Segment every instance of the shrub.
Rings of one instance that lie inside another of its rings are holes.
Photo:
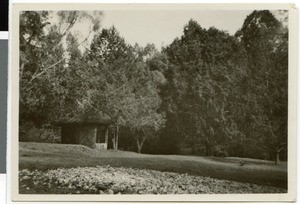
[[[229,156],[234,157],[244,157],[246,152],[244,145],[240,143],[236,142],[232,143],[229,146],[228,150]]]
[[[221,145],[218,145],[214,147],[213,150],[213,156],[218,157],[227,157],[228,155],[227,149],[226,147]]]
[[[45,124],[39,127],[35,126],[33,123],[27,122],[27,123],[20,125],[19,132],[19,141],[26,142],[37,142],[56,143],[60,143],[60,129],[57,127],[53,126],[50,124]]]

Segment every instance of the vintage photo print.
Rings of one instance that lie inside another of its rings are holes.
[[[13,4],[12,40],[11,93],[12,99],[11,122],[11,177],[10,188],[13,201],[291,201],[295,200],[296,103],[296,8],[290,4],[93,4]]]

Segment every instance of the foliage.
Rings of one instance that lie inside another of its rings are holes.
[[[161,128],[165,121],[163,114],[157,112],[160,107],[161,100],[157,91],[157,84],[155,84],[156,80],[154,79],[155,75],[150,72],[147,68],[141,67],[145,73],[144,77],[143,82],[139,81],[139,83],[135,84],[135,92],[136,98],[134,102],[131,106],[130,114],[128,114],[128,120],[127,124],[132,130],[134,134],[133,135],[137,142],[138,150],[139,154],[143,145],[147,137],[155,135],[157,131]]]
[[[159,52],[152,43],[142,47],[137,44],[130,46],[114,27],[107,29],[100,29],[101,12],[61,11],[57,12],[37,11],[25,11],[20,13],[20,132],[24,136],[31,132],[39,132],[44,129],[47,133],[46,123],[51,125],[59,121],[104,118],[111,122],[110,133],[114,148],[118,149],[118,139],[120,130],[125,130],[126,135],[132,135],[140,153],[144,144],[156,148],[155,153],[164,153],[175,154],[184,152],[199,155],[203,155],[276,158],[285,154],[287,146],[288,33],[286,11],[280,11],[275,15],[283,15],[283,21],[277,20],[271,11],[254,11],[246,18],[242,27],[234,36],[215,28],[204,29],[194,20],[190,20],[183,30],[183,35]],[[76,27],[90,21],[90,31],[82,41],[75,31]],[[122,144],[128,148],[133,144]]]
[[[168,57],[169,68],[166,74],[169,83],[165,87],[163,98],[170,98],[165,105],[170,117],[174,117],[177,130],[177,134],[181,141],[204,144],[206,147],[206,155],[212,155],[211,146],[220,142],[226,143],[227,139],[235,136],[239,136],[239,132],[233,119],[235,112],[232,111],[235,101],[234,88],[239,78],[243,77],[245,70],[244,64],[236,59],[241,57],[239,51],[242,49],[235,38],[223,32],[213,28],[207,30],[200,27],[195,21],[191,20],[184,28],[184,34],[181,39],[177,39],[169,46],[164,51]]]
[[[68,61],[67,56],[70,49],[68,51],[64,48],[64,44],[71,39],[71,31],[76,21],[83,19],[89,18],[94,25],[99,24],[98,20],[95,19],[85,12],[49,12],[25,11],[20,13],[20,75],[20,125],[22,126],[24,122],[33,122],[33,126],[40,126],[46,123],[52,123],[57,120],[65,114],[69,104],[64,104],[64,100],[70,96],[68,86],[73,81],[66,75],[70,72],[69,67],[74,68],[74,63],[70,65],[70,60],[80,60],[80,58],[74,56]],[[60,16],[59,20],[56,24],[51,20],[51,16]],[[94,26],[94,32],[97,28]]]
[[[20,126],[19,135],[19,141],[26,142],[35,142],[54,143],[60,143],[60,132],[58,127],[54,127],[49,124],[45,124],[40,127],[37,127],[33,124],[29,122],[28,122]]]
[[[107,115],[110,119],[113,125],[111,129],[113,133],[113,137],[114,149],[117,149],[118,136],[119,132],[119,126],[126,126],[138,132],[145,129],[152,129],[157,132],[163,122],[162,117],[157,111],[160,105],[160,100],[155,82],[159,81],[154,73],[150,72],[146,66],[140,53],[141,49],[137,51],[125,43],[124,39],[119,36],[119,34],[114,27],[108,29],[103,29],[101,33],[95,37],[91,45],[91,48],[85,59],[89,61],[89,66],[88,70],[92,72],[93,78],[89,80],[89,88],[86,97],[82,103],[85,110],[92,108],[88,115],[96,114],[100,111]]]
[[[268,151],[278,154],[286,147],[287,141],[287,125],[288,73],[288,33],[286,28],[268,11],[255,11],[247,17],[241,30],[238,34],[247,52],[249,72],[250,76],[246,82],[248,87],[246,94],[243,96],[246,102],[247,106],[246,114],[250,117],[248,123],[250,122],[247,128],[249,141],[259,146]]]

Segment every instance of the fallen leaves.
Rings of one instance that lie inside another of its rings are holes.
[[[95,167],[81,167],[65,169],[61,168],[55,170],[41,171],[36,170],[32,171],[26,169],[19,171],[19,179],[22,187],[28,190],[32,185],[37,192],[41,189],[50,189],[53,187],[66,189],[68,192],[78,194],[201,194],[250,193],[286,193],[285,189],[246,183],[225,180],[221,180],[213,178],[189,175],[170,172],[163,172],[145,169],[137,169],[120,167],[102,166]],[[30,186],[26,185],[30,182]]]

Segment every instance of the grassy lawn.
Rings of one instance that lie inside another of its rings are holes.
[[[275,165],[270,161],[266,161],[250,159],[242,159],[246,161],[244,166],[239,165],[240,158],[221,158],[209,157],[191,156],[169,155],[154,155],[138,154],[133,152],[119,151],[114,151],[110,150],[106,151],[93,150],[81,145],[71,145],[38,143],[20,143],[20,161],[19,166],[20,170],[24,169],[35,170],[35,169],[42,170],[77,167],[91,167],[99,165],[109,165],[113,167],[128,167],[180,173],[187,173],[191,175],[195,175],[228,180],[251,183],[262,185],[287,188],[287,165],[285,161],[279,165]]]

